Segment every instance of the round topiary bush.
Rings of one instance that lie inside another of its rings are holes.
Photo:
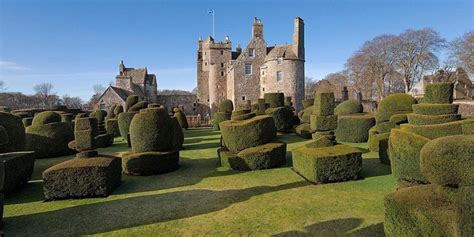
[[[422,103],[420,104],[415,104],[412,106],[414,114],[427,115],[437,115],[454,114],[458,114],[459,104],[432,104]]]
[[[261,115],[263,116],[258,116],[246,120],[238,121],[231,120],[223,122],[220,125],[222,137],[225,146],[232,152],[237,153],[247,148],[256,146],[264,144],[272,141],[276,136],[276,128],[274,122],[273,116]]]
[[[134,105],[139,102],[139,96],[135,95],[131,95],[127,97],[125,105],[125,111],[127,111],[128,112],[130,108]]]
[[[436,115],[423,115],[419,114],[409,113],[407,116],[409,124],[416,125],[428,125],[439,124],[456,121],[460,119],[461,119],[461,114],[456,114]]]
[[[284,94],[282,93],[265,93],[264,95],[265,103],[268,104],[270,108],[275,108],[284,106]]]
[[[335,108],[334,113],[337,115],[346,115],[351,114],[362,113],[363,111],[363,107],[361,103],[356,100],[350,99],[352,100],[348,100],[341,103]]]
[[[412,112],[412,105],[417,103],[416,99],[409,95],[404,93],[398,93],[385,97],[380,103],[376,115],[376,122],[379,123],[384,121],[388,121],[392,115],[399,114],[404,114]]]
[[[420,158],[421,171],[428,180],[433,183],[444,186],[458,187],[459,186],[474,185],[474,158],[474,136],[462,135],[455,136],[449,136],[436,139],[429,142],[422,148]]]
[[[23,125],[22,120],[18,117],[9,113],[4,112],[0,112],[0,126],[4,128],[8,141],[0,142],[0,153],[5,153],[9,152],[22,151],[25,146],[25,129]]]
[[[172,120],[166,111],[160,108],[150,108],[135,115],[132,120],[130,126],[130,136],[132,151],[136,153],[154,151],[167,151],[175,149],[177,148],[173,146],[174,132]]]
[[[335,134],[337,141],[342,142],[352,142],[356,143],[367,142],[369,135],[369,129],[375,125],[375,119],[373,115],[357,115],[351,116],[348,115],[344,116],[338,116],[337,127]]]
[[[38,114],[33,118],[32,124],[33,126],[38,125],[42,125],[52,123],[61,122],[61,117],[58,113],[51,111],[46,111]]]
[[[265,111],[265,114],[273,117],[274,121],[277,131],[282,132],[287,132],[291,130],[292,130],[294,122],[293,120],[294,118],[294,114],[292,110],[290,108],[286,107],[280,107],[276,108],[270,108]]]
[[[233,103],[231,100],[227,99],[226,99],[221,102],[220,101],[219,108],[219,112],[227,113],[231,113],[232,112],[234,108]]]
[[[439,83],[434,83],[426,85],[425,90],[424,98],[423,99],[423,103],[442,104],[449,104],[453,103],[453,96],[454,84],[450,82],[441,82]]]
[[[129,141],[128,134],[129,136],[130,126],[131,122],[133,118],[137,113],[135,112],[123,112],[118,115],[118,122],[120,134],[121,136],[124,140]]]

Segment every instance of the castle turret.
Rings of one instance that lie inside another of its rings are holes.
[[[298,58],[304,60],[305,60],[305,56],[304,39],[304,22],[301,18],[297,17],[296,17],[294,21],[294,25],[293,44],[293,50]]]
[[[119,75],[124,75],[125,69],[125,64],[124,66],[123,61],[122,59],[119,65]]]
[[[254,17],[254,20],[252,28],[252,37],[255,38],[263,38],[263,25],[261,21],[261,20],[256,17]]]

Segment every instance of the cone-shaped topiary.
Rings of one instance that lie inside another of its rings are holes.
[[[275,108],[284,106],[284,94],[282,93],[265,93],[264,95],[265,103],[268,104],[270,108]]]
[[[131,95],[127,97],[125,105],[125,111],[127,111],[128,112],[130,108],[134,105],[139,102],[139,96],[135,95]]]
[[[425,94],[423,99],[423,103],[442,104],[451,104],[453,101],[453,94],[454,84],[450,82],[441,82],[439,83],[434,83],[426,85],[425,90]]]
[[[69,123],[61,122],[61,116],[54,112],[49,111],[45,112],[42,112],[36,115],[33,120],[32,125],[26,128],[26,149],[31,150],[36,152],[36,158],[40,158],[53,157],[71,154],[73,151],[68,148],[68,143],[74,139],[73,131]]]
[[[343,102],[336,106],[334,113],[337,115],[347,115],[351,114],[362,113],[363,111],[363,107],[361,103],[356,100],[351,99]]]
[[[22,122],[20,118],[16,116],[9,113],[0,112],[0,126],[4,128],[8,141],[0,142],[0,153],[12,152],[16,151],[20,151],[24,150],[25,146],[25,129]]]

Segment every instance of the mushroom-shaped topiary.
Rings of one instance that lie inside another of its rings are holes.
[[[334,113],[337,115],[345,115],[361,113],[363,112],[363,107],[361,103],[356,100],[351,99],[343,102],[336,106]]]

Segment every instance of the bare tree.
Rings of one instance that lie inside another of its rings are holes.
[[[445,40],[440,37],[439,33],[429,28],[418,30],[407,30],[399,35],[397,38],[396,55],[396,68],[402,76],[405,87],[405,93],[409,92],[415,83],[419,81],[425,72],[437,67],[438,63],[438,57],[434,54],[445,46]]]
[[[53,88],[53,85],[49,83],[40,83],[42,84],[35,85],[34,88],[36,95],[46,98],[52,94],[51,92]]]
[[[79,109],[83,107],[83,102],[81,98],[77,97],[70,97],[70,96],[66,94],[62,96],[62,101],[63,105],[67,106],[68,108],[72,108]]]
[[[314,78],[309,77],[305,77],[305,97],[306,99],[313,98],[314,96],[314,89],[316,85],[316,82],[312,79]]]
[[[464,67],[465,70],[471,74],[474,74],[474,31],[471,31],[458,38],[457,38],[450,43],[449,48],[451,56],[456,62],[460,66]]]
[[[96,85],[93,85],[94,95],[100,95],[104,92],[106,88],[102,85],[98,84],[94,84]]]

